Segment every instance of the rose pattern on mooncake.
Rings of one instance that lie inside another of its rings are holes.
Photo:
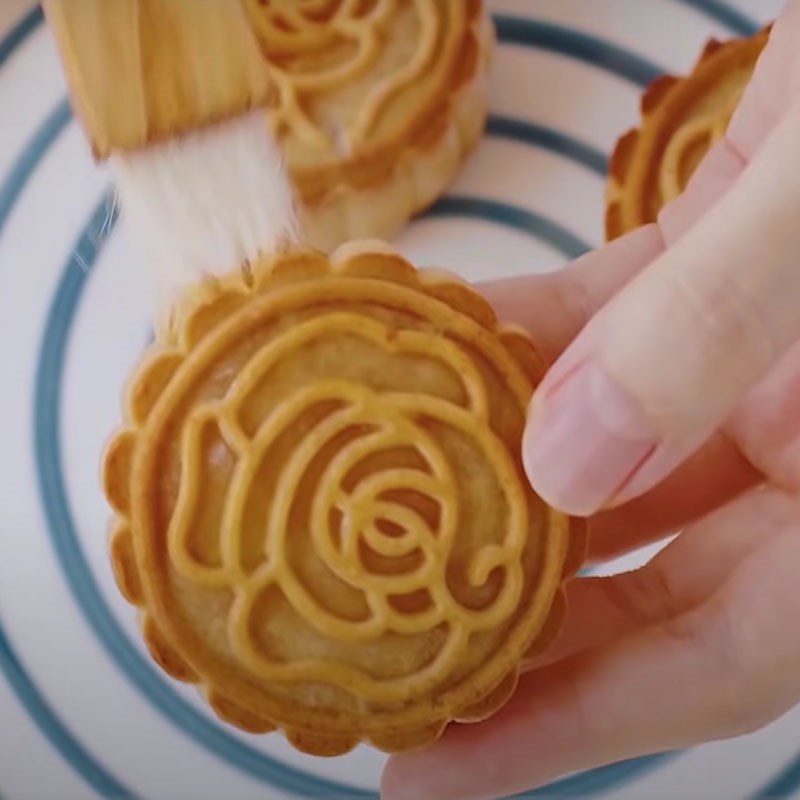
[[[563,608],[560,584],[578,567],[582,539],[580,527],[545,505],[528,486],[518,454],[528,400],[543,367],[525,333],[498,325],[489,306],[470,288],[448,274],[421,272],[377,244],[342,249],[332,260],[313,252],[287,254],[242,275],[206,284],[179,310],[169,333],[139,369],[128,395],[126,428],[112,441],[105,463],[105,489],[117,515],[111,556],[122,592],[144,611],[144,636],[156,660],[176,678],[203,684],[215,709],[225,719],[253,732],[281,728],[298,748],[315,754],[336,755],[365,740],[392,752],[434,740],[450,721],[482,719],[509,698],[523,660],[555,635]]]

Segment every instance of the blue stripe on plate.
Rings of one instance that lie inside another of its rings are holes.
[[[0,231],[4,225],[25,186],[46,152],[69,123],[71,116],[68,104],[65,100],[57,105],[50,113],[27,143],[0,188]]]
[[[47,703],[20,663],[4,630],[0,626],[0,669],[21,703],[42,734],[79,775],[91,786],[106,797],[133,798],[132,794],[94,759],[72,734]],[[0,187],[0,234],[3,229],[17,201],[44,154],[68,124],[70,115],[67,103],[63,102],[54,108],[27,143]],[[4,42],[0,42],[0,56],[7,51]],[[18,37],[15,41],[17,47],[23,39]]]
[[[481,198],[464,196],[446,196],[439,200],[425,215],[432,217],[449,217],[476,218],[496,223],[526,233],[539,240],[545,242],[570,259],[577,258],[591,248],[588,244],[556,223],[538,214],[517,206]]]
[[[673,1],[690,7],[721,23],[737,34],[744,36],[749,36],[756,32],[761,26],[750,17],[727,3],[717,0],[673,0]]]
[[[570,56],[623,78],[639,86],[645,86],[665,73],[665,69],[630,51],[592,35],[550,22],[499,14],[494,16],[499,40],[506,44],[517,44]]]
[[[118,781],[82,747],[52,710],[28,676],[18,659],[1,624],[0,627],[0,669],[29,716],[53,746],[69,764],[77,769],[85,781],[103,797],[118,800],[134,800],[135,795]],[[36,769],[35,763],[31,762],[31,770]]]
[[[605,176],[607,165],[607,155],[600,150],[554,128],[502,115],[491,115],[488,121],[487,133],[492,136],[509,139],[530,145],[535,145],[561,155],[583,166],[601,176]]]
[[[800,787],[800,755],[795,760],[790,763],[779,775],[755,794],[753,796],[752,800],[776,800],[776,798],[786,798],[792,796]]]
[[[43,14],[41,7],[37,6],[28,13],[15,25],[11,29],[0,41],[0,69],[5,63],[17,49],[43,21]]]

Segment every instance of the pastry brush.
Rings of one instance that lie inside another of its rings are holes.
[[[263,254],[279,248],[296,236],[291,186],[266,117],[275,95],[268,70],[240,0],[45,0],[44,8],[60,52],[74,111],[82,124],[97,159],[108,162],[127,228],[149,267],[156,296],[156,316],[161,315],[184,285],[207,275],[243,268]]]

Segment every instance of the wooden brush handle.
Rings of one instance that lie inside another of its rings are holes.
[[[97,158],[104,158],[115,152],[136,149],[242,113],[269,103],[273,93],[270,78],[244,9],[238,0],[43,0],[46,13],[60,49],[76,113],[81,119]]]

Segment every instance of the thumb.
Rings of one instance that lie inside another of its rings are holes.
[[[796,101],[767,135],[745,170],[717,203],[594,318],[547,376],[534,397],[522,455],[533,486],[549,502],[575,515],[588,515],[606,506],[619,504],[650,489],[689,456],[717,429],[742,395],[800,335],[800,100]]]

